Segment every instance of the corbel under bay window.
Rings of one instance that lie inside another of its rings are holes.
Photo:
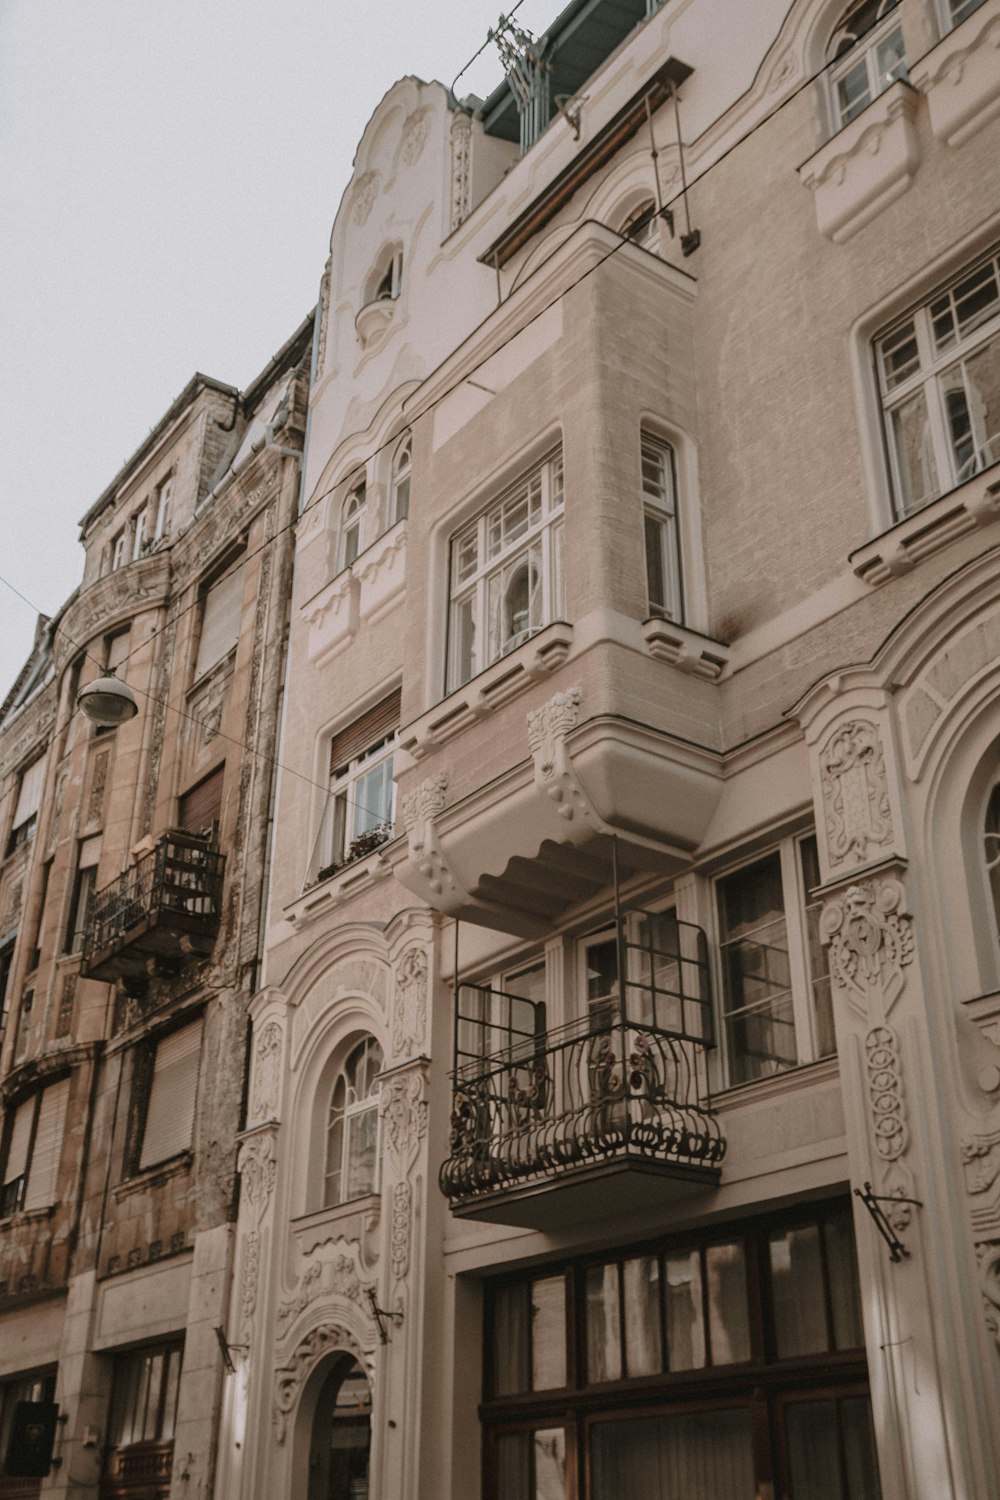
[[[447,691],[453,691],[494,662],[502,658],[560,616],[563,610],[562,552],[564,499],[562,454],[556,452],[510,488],[499,500],[451,539],[450,606]]]

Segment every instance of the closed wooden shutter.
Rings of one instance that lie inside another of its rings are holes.
[[[48,1087],[42,1096],[23,1207],[28,1210],[48,1207],[56,1201],[58,1171],[70,1092],[70,1080],[66,1078]]]
[[[17,803],[11,829],[16,829],[36,815],[39,808],[45,768],[45,757],[41,756],[29,765],[22,774],[20,784]]]
[[[224,574],[206,593],[202,613],[202,623],[195,672],[196,679],[225,657],[238,641],[242,605],[245,567],[242,563]]]
[[[26,1169],[36,1100],[36,1095],[20,1103],[15,1114],[10,1137],[4,1173],[4,1186],[23,1176]]]
[[[224,764],[180,797],[178,823],[180,828],[190,833],[199,834],[206,832],[221,822],[222,799],[225,768]]]
[[[123,667],[129,655],[130,641],[130,631],[125,630],[109,638],[107,642],[106,653],[106,670],[115,673],[122,681],[126,680],[127,674]]]
[[[157,1046],[139,1165],[141,1170],[191,1148],[203,1021],[199,1020],[168,1035]]]
[[[399,727],[401,694],[398,689],[333,737],[331,744],[330,772],[334,774],[346,765],[368,747],[378,743]]]

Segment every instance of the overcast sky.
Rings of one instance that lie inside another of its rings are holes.
[[[53,613],[79,581],[82,565],[77,523],[197,369],[240,387],[248,385],[316,301],[333,218],[365,123],[392,82],[408,73],[448,84],[485,39],[501,8],[497,0],[271,0],[0,0],[0,572],[42,612]],[[0,699],[30,650],[35,612],[0,583]],[[486,94],[502,75],[492,46],[456,90]],[[561,0],[524,0],[517,18],[538,33],[562,7]]]

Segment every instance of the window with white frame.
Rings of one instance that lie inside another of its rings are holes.
[[[127,557],[128,527],[123,527],[111,540],[111,553],[110,570],[115,571],[123,565]]]
[[[328,839],[320,876],[332,873],[343,864],[368,854],[391,836],[394,812],[393,756],[400,722],[400,693],[396,690],[332,738],[330,752],[330,789],[328,819]]]
[[[451,539],[450,602],[447,691],[454,690],[561,616],[563,608],[562,552],[564,499],[562,454],[557,452],[531,471],[479,517]]]
[[[2,1187],[0,1191],[0,1217],[21,1211],[28,1212],[49,1207],[57,1201],[57,1179],[70,1094],[70,1079],[64,1078],[22,1100],[8,1120]]]
[[[371,300],[377,301],[396,300],[399,296],[402,288],[403,258],[402,250],[398,249],[393,252],[381,273],[377,274]]]
[[[983,4],[985,0],[945,0],[946,10],[946,18],[952,27],[956,26]]]
[[[853,4],[836,28],[828,49],[828,57],[832,62],[829,75],[835,129],[840,129],[863,110],[894,81],[907,78],[904,41],[898,0],[862,0],[861,4]]]
[[[6,852],[10,853],[33,837],[36,829],[45,772],[45,755],[38,757],[23,770],[19,779],[17,797]]]
[[[366,509],[366,486],[363,480],[348,493],[343,503],[341,517],[338,571],[350,566],[356,559],[362,549],[364,520]]]
[[[169,533],[173,492],[173,478],[171,474],[159,484],[157,491],[155,529],[153,535],[157,542]]]
[[[677,518],[674,454],[668,445],[645,433],[641,437],[641,467],[648,610],[650,615],[657,616],[679,623],[683,618],[682,580]]]
[[[901,519],[1000,459],[1000,255],[993,255],[940,290],[876,339],[875,348],[896,517]]]
[[[136,514],[131,524],[132,538],[131,556],[134,561],[142,556],[145,544],[149,536],[148,528],[149,518],[149,511],[148,506],[143,506]]]
[[[826,956],[819,938],[820,903],[813,894],[820,881],[815,836],[786,840],[773,852],[717,880],[717,890],[722,996],[722,1026],[729,1083],[734,1085],[766,1077],[799,1064],[832,1054],[835,1050],[830,983]]]
[[[365,1036],[352,1049],[334,1078],[327,1111],[322,1206],[331,1207],[368,1195],[376,1190],[378,1174],[378,1110],[379,1076],[383,1063],[382,1050],[374,1037]]]
[[[389,513],[389,526],[393,525],[408,516],[412,465],[412,438],[410,433],[406,433],[397,446],[392,461],[391,489]]]
[[[149,1081],[148,1097],[142,1122],[138,1169],[145,1170],[189,1150],[192,1144],[196,1097],[203,1024],[201,1016],[195,1021],[163,1036],[155,1045],[151,1069],[140,1069],[136,1079],[145,1071]],[[137,1113],[142,1114],[140,1098],[133,1102]]]

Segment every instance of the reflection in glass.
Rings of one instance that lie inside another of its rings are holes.
[[[702,1286],[700,1256],[697,1250],[668,1255],[665,1260],[668,1367],[671,1372],[705,1367],[706,1355],[702,1308]]]
[[[495,1395],[517,1394],[529,1390],[529,1331],[527,1290],[523,1284],[497,1286],[493,1291],[492,1346],[493,1370],[492,1388]]]
[[[619,1320],[618,1265],[612,1264],[588,1268],[586,1276],[587,1353],[588,1380],[592,1383],[621,1379],[622,1368]]]
[[[563,1275],[533,1282],[531,1286],[531,1305],[532,1388],[538,1390],[564,1387],[566,1383],[566,1336],[565,1281]]]
[[[782,1358],[822,1351],[828,1347],[823,1290],[823,1272],[818,1224],[809,1224],[771,1234],[769,1241],[772,1292],[777,1353]]]
[[[754,1478],[749,1411],[739,1409],[699,1413],[662,1414],[652,1418],[600,1423],[591,1428],[592,1500],[703,1500],[755,1500],[757,1492]]]
[[[627,1370],[629,1378],[658,1373],[661,1368],[661,1342],[659,1308],[659,1266],[657,1256],[647,1256],[627,1260],[622,1267],[624,1280],[624,1314]]]
[[[744,1361],[750,1357],[750,1342],[745,1257],[742,1242],[711,1246],[705,1251],[705,1267],[709,1328],[709,1343],[712,1365],[719,1365]]]

